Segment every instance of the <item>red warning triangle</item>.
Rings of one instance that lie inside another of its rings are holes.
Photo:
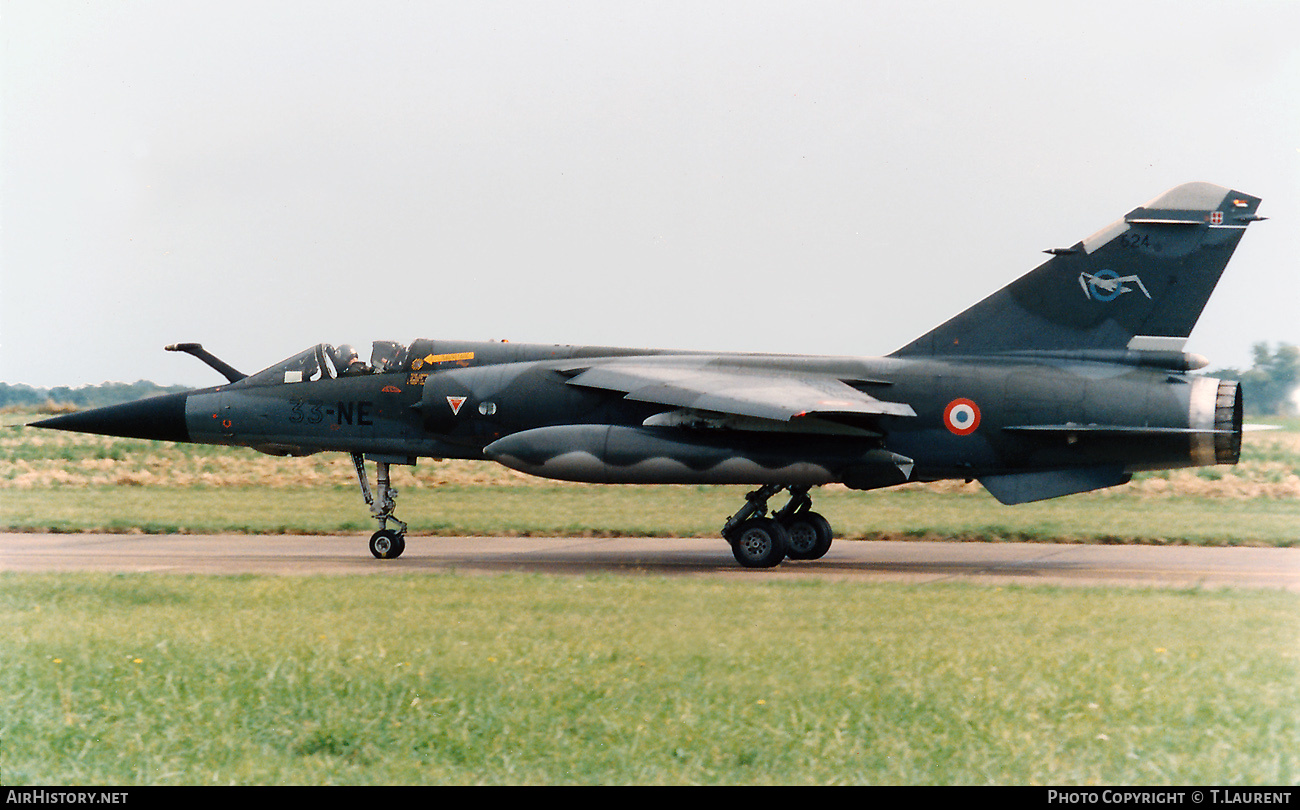
[[[447,396],[446,398],[452,410],[454,415],[458,415],[460,409],[463,405],[467,398],[463,396]]]

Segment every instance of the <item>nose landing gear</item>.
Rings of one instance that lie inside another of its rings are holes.
[[[390,486],[389,463],[384,461],[377,461],[377,496],[372,494],[365,469],[363,454],[353,452],[351,455],[364,499],[371,508],[372,514],[380,523],[380,529],[372,535],[368,544],[373,557],[383,559],[393,559],[399,557],[405,549],[405,535],[408,525],[393,516],[395,501],[398,491]],[[387,525],[390,521],[397,525],[397,529],[389,529]]]
[[[746,495],[746,504],[724,524],[722,535],[730,544],[735,558],[743,567],[766,568],[777,566],[786,558],[797,560],[814,560],[824,556],[832,544],[833,532],[829,522],[821,515],[811,510],[812,503],[808,487],[768,484]],[[790,498],[786,505],[770,517],[766,517],[768,500],[783,490],[789,490]]]

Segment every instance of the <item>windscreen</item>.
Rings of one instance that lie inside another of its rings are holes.
[[[319,344],[246,378],[245,383],[252,385],[289,384],[312,381],[335,376],[333,368],[329,358],[335,350],[328,344]]]
[[[334,345],[326,343],[321,343],[252,375],[242,382],[251,385],[268,385],[295,384],[339,377],[398,371],[402,370],[406,361],[407,347],[403,344],[391,341],[374,341],[369,365],[362,362],[354,348],[349,344]]]

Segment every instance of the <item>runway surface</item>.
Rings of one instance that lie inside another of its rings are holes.
[[[775,578],[816,577],[864,581],[951,582],[1157,586],[1184,588],[1269,588],[1300,592],[1300,549],[1168,547],[998,543],[837,541],[824,559],[813,562],[787,562],[772,570],[741,569],[721,538],[592,538],[408,537],[406,553],[398,560],[376,560],[367,550],[367,536],[40,534],[0,534],[0,571],[86,571],[227,574],[317,575],[461,572],[465,573],[522,572],[574,574],[602,573]]]

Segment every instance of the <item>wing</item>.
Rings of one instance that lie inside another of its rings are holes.
[[[626,399],[686,409],[690,411],[786,422],[807,417],[854,415],[916,417],[915,411],[907,404],[880,400],[831,375],[825,374],[703,364],[634,362],[624,360],[568,370],[576,375],[567,381],[572,385],[623,393]]]

